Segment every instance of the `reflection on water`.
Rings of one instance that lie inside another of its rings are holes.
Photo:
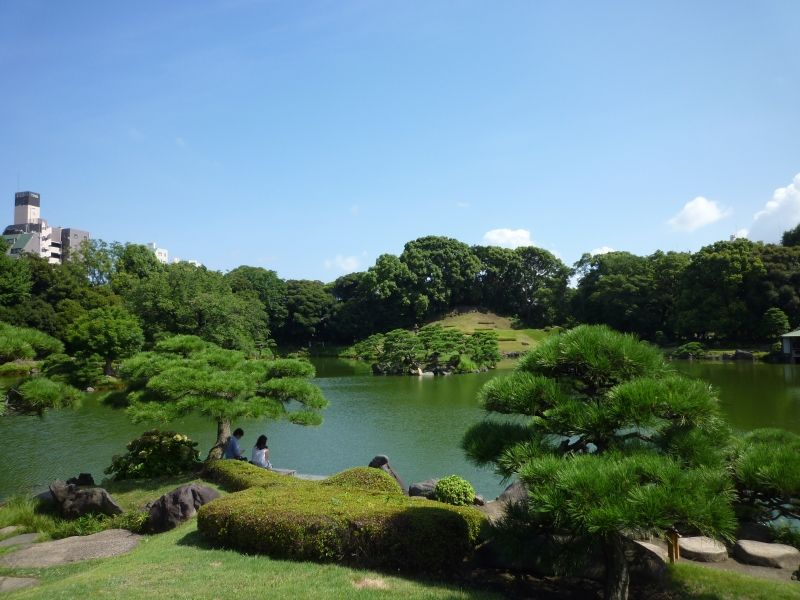
[[[480,387],[497,373],[436,378],[398,377],[372,377],[368,364],[334,359],[315,359],[318,376],[317,382],[330,402],[322,427],[305,428],[282,422],[247,420],[235,423],[245,429],[245,448],[263,432],[269,436],[272,462],[278,467],[290,467],[306,473],[329,474],[357,465],[365,465],[375,454],[386,454],[406,483],[453,474],[465,475],[485,497],[495,497],[503,488],[501,481],[491,471],[474,467],[464,457],[459,445],[465,429],[483,417],[475,398]],[[17,416],[0,419],[0,435],[5,443],[0,460],[0,497],[19,492],[43,489],[52,479],[65,479],[83,471],[92,473],[98,481],[113,455],[123,452],[126,444],[149,426],[131,424],[123,411],[102,405],[94,395],[79,409],[48,412],[44,418]],[[768,426],[782,427],[800,434],[800,366],[744,363],[707,363],[674,361],[675,369],[690,376],[704,378],[719,389],[724,410],[735,429],[744,430]],[[215,425],[209,420],[194,416],[169,424],[169,428],[192,436],[204,453],[215,439]]]

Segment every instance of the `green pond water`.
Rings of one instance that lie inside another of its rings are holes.
[[[502,481],[488,469],[479,469],[467,462],[458,446],[463,432],[482,417],[475,395],[486,381],[505,372],[433,378],[371,376],[367,365],[331,359],[317,360],[318,383],[330,403],[322,427],[308,428],[267,421],[244,421],[233,424],[246,430],[243,445],[249,451],[259,433],[268,434],[272,462],[276,467],[297,469],[300,473],[331,474],[356,465],[365,465],[375,454],[385,454],[406,483],[457,473],[470,480],[478,492],[491,499],[504,489]],[[123,411],[103,405],[96,396],[88,398],[79,409],[48,412],[44,417],[16,416],[0,419],[0,437],[4,441],[0,462],[0,497],[42,490],[51,481],[90,471],[99,483],[113,455],[124,452],[125,444],[148,427],[131,423]],[[800,433],[800,367],[746,363],[707,363],[675,361],[675,368],[692,377],[703,377],[719,389],[723,407],[734,428],[741,431],[767,426],[778,426]],[[197,416],[171,423],[167,428],[192,436],[204,455],[215,439],[215,424]]]

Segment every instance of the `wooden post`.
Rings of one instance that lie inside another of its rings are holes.
[[[673,527],[667,530],[668,557],[670,563],[674,563],[680,560],[679,538],[680,536],[676,529]]]

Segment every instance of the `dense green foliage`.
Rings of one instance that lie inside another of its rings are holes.
[[[230,435],[231,419],[246,417],[285,419],[300,425],[318,425],[323,421],[320,412],[327,404],[320,390],[309,381],[315,374],[313,365],[303,360],[250,358],[240,351],[223,349],[196,336],[183,335],[167,338],[157,343],[152,351],[140,353],[124,362],[120,372],[127,385],[128,412],[134,421],[154,420],[171,421],[195,411],[217,422],[218,439],[215,448],[218,452]]]
[[[415,571],[439,572],[457,567],[473,550],[486,518],[478,510],[431,502],[418,502],[396,493],[376,492],[307,482],[287,486],[256,487],[224,497],[202,507],[198,513],[198,528],[204,539],[246,552],[266,553],[275,558],[323,561]]]
[[[174,475],[196,469],[199,465],[199,456],[196,448],[198,444],[186,436],[172,431],[160,431],[156,429],[146,432],[126,445],[127,452],[121,455],[115,455],[110,466],[103,471],[115,480],[140,479]]]
[[[214,460],[205,462],[203,474],[205,478],[218,484],[227,491],[235,492],[254,487],[268,487],[274,485],[290,485],[298,481],[292,477],[277,473],[243,461],[235,460]]]
[[[771,521],[779,517],[789,517],[800,520],[800,448],[800,436],[787,431],[776,429],[759,429],[750,432],[740,439],[734,451],[731,463],[740,503],[749,509],[751,518],[763,522]]]
[[[376,372],[395,374],[424,371],[446,371],[469,372],[487,368],[494,368],[501,358],[498,346],[498,335],[492,331],[477,331],[468,335],[455,328],[432,324],[424,327],[415,332],[403,329],[396,329],[384,334],[374,334],[349,348],[344,354],[357,358],[374,360]]]
[[[6,394],[4,403],[0,403],[0,416],[10,412],[24,414],[36,414],[40,416],[48,409],[52,409],[77,406],[80,402],[83,395],[80,391],[66,384],[51,380],[45,377],[35,377],[26,380],[18,386],[10,388]]]
[[[63,352],[64,346],[59,340],[35,329],[24,327],[15,327],[6,323],[0,322],[0,364],[15,360],[42,359],[52,354]]]
[[[91,311],[116,306],[126,309],[142,328],[146,348],[168,334],[193,334],[227,349],[257,352],[269,347],[272,339],[298,347],[325,341],[348,345],[377,333],[420,326],[462,306],[477,306],[504,315],[515,316],[522,325],[536,328],[577,323],[604,324],[658,342],[703,340],[724,341],[773,341],[779,330],[800,325],[800,245],[756,243],[743,239],[713,243],[695,253],[657,252],[645,257],[622,252],[583,256],[571,269],[549,252],[537,247],[506,248],[467,245],[447,237],[428,236],[408,242],[399,256],[383,254],[366,271],[347,274],[328,284],[307,280],[283,280],[273,271],[244,265],[224,274],[186,263],[161,265],[146,246],[89,242],[64,265],[53,265],[32,255],[14,259],[0,252],[0,319],[14,325],[34,328],[64,341],[73,354],[70,338],[74,323]],[[578,283],[574,290],[567,286],[573,275]],[[786,316],[788,324],[779,319],[778,309]]]
[[[531,506],[505,525],[518,536],[532,530],[587,538],[602,546],[608,563],[606,598],[626,598],[629,578],[623,538],[633,532],[660,534],[671,526],[687,532],[729,536],[736,527],[732,509],[733,487],[722,464],[730,433],[720,415],[719,403],[711,387],[700,381],[684,379],[672,373],[658,349],[629,335],[618,333],[604,326],[583,326],[550,337],[520,360],[515,374],[490,380],[480,392],[480,401],[488,413],[520,415],[526,419],[509,422],[486,420],[467,431],[462,444],[469,457],[478,464],[492,464],[506,476],[516,474],[529,488]]]
[[[435,487],[435,496],[438,501],[449,504],[459,506],[467,506],[472,505],[475,497],[475,491],[471,484],[463,478],[457,475],[450,475],[439,480]]]
[[[398,493],[402,494],[403,490],[394,478],[389,474],[381,469],[366,467],[355,467],[329,477],[321,482],[321,485],[327,485],[378,492]]]
[[[114,362],[120,359],[127,358],[140,350],[144,342],[142,330],[137,319],[122,307],[115,306],[89,310],[73,321],[67,329],[67,335],[71,348],[83,356],[89,356],[96,355],[102,358],[105,364],[105,375],[111,375]]]

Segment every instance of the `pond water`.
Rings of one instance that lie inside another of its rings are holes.
[[[330,404],[325,413],[322,427],[306,428],[284,423],[251,420],[234,423],[246,430],[243,445],[248,451],[260,433],[268,434],[272,461],[276,467],[297,469],[301,473],[330,474],[357,465],[364,465],[376,454],[387,454],[394,468],[407,483],[457,473],[469,479],[479,493],[493,499],[505,486],[489,469],[478,469],[465,459],[459,445],[462,434],[473,423],[483,418],[475,397],[482,384],[503,372],[433,378],[371,376],[368,365],[332,359],[317,359],[318,382]],[[0,464],[0,497],[44,489],[49,482],[90,471],[99,482],[113,455],[124,452],[125,444],[148,427],[131,423],[123,411],[103,405],[95,395],[76,410],[49,411],[44,417],[18,416],[0,419],[0,435],[4,441]],[[742,431],[758,427],[776,426],[800,433],[800,367],[766,364],[675,362],[676,369],[690,376],[704,378],[719,388],[724,410],[735,428]],[[215,439],[215,425],[200,417],[190,417],[170,424],[167,428],[190,435],[197,442],[203,456]]]

